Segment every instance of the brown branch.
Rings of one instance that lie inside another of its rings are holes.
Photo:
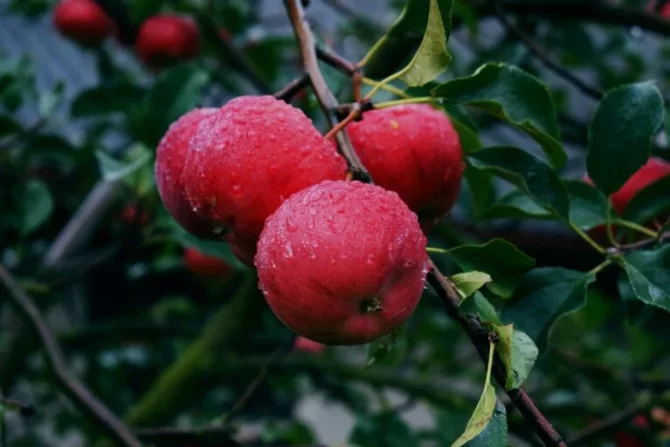
[[[608,254],[613,255],[621,255],[633,252],[639,250],[650,248],[658,244],[662,244],[667,241],[670,241],[670,232],[664,232],[655,238],[647,239],[642,241],[624,245],[620,245],[619,247],[612,247],[608,250]]]
[[[103,428],[107,435],[121,445],[129,447],[141,447],[140,441],[136,439],[125,424],[118,418],[80,382],[68,372],[64,357],[52,333],[43,320],[39,310],[32,300],[3,266],[0,266],[0,280],[9,292],[10,302],[29,324],[41,343],[46,355],[47,360],[52,372],[61,388],[87,415]]]
[[[306,74],[302,74],[301,76],[295,79],[290,82],[280,90],[274,93],[273,96],[278,99],[282,100],[286,102],[290,102],[293,97],[299,92],[309,85],[309,76]]]
[[[338,104],[336,98],[330,90],[319,68],[315,42],[310,26],[306,19],[303,7],[300,1],[292,0],[284,0],[285,4],[295,35],[300,47],[304,68],[310,77],[310,81],[323,111],[326,116],[331,127],[335,128],[339,122],[336,112]],[[338,147],[343,157],[347,160],[352,177],[357,180],[370,181],[370,177],[354,150],[347,133],[341,131],[336,134]]]
[[[360,67],[353,63],[343,58],[343,57],[329,49],[326,49],[321,47],[317,47],[316,50],[317,57],[324,62],[330,65],[338,70],[342,73],[348,76],[353,76],[356,72],[360,71]]]
[[[330,120],[333,111],[338,109],[338,103],[322,76],[318,66],[313,37],[299,0],[285,0],[285,5],[297,39],[300,46],[306,70],[309,73],[317,98]],[[489,332],[478,319],[462,314],[458,308],[460,298],[454,286],[439,271],[431,262],[432,268],[428,275],[428,281],[439,296],[446,313],[463,328],[477,349],[483,361],[487,363],[489,343],[488,338]],[[561,437],[523,389],[514,389],[506,392],[529,424],[547,446],[566,447],[565,443]],[[372,182],[357,156],[344,132],[339,132],[337,136],[343,136],[348,146],[347,151],[343,151],[343,155],[351,166],[355,166],[360,172],[364,172],[368,182]],[[493,369],[493,376],[501,387],[505,387],[507,377],[506,370],[501,358],[496,354]]]
[[[567,81],[584,94],[596,100],[600,100],[604,94],[601,90],[588,84],[563,67],[549,56],[544,48],[543,48],[508,18],[500,0],[494,0],[495,5],[498,18],[502,25],[510,32],[518,37],[519,39],[537,58],[541,62],[549,69],[559,76]]]

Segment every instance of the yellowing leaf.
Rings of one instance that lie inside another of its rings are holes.
[[[453,282],[462,298],[464,299],[471,295],[486,284],[492,281],[491,276],[486,273],[478,271],[474,271],[470,272],[456,274],[451,277],[452,282]]]

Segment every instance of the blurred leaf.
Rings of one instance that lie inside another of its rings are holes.
[[[466,166],[464,175],[471,197],[473,212],[475,218],[479,218],[492,204],[496,193],[492,180],[492,174],[487,171],[476,169],[466,159]]]
[[[541,160],[520,149],[512,147],[493,147],[482,150],[470,155],[470,159],[476,168],[488,170],[518,187],[529,195],[537,204],[546,209],[553,211],[559,216],[567,220],[569,216],[569,201],[567,191],[560,179],[552,169]]]
[[[618,87],[608,92],[599,104],[589,128],[587,158],[587,169],[589,176],[602,192],[609,195],[620,189],[623,185],[649,158],[652,139],[663,123],[664,115],[663,99],[657,87],[652,82],[644,82]]]
[[[356,423],[349,437],[349,443],[362,447],[371,446],[398,447],[419,446],[421,442],[416,431],[411,429],[395,412],[385,412],[377,415],[363,414],[359,414],[356,420]]]
[[[53,211],[54,205],[52,196],[46,184],[39,180],[34,179],[27,182],[24,189],[22,203],[23,211],[18,222],[18,230],[24,236],[29,234],[38,228],[48,220]]]
[[[627,220],[642,223],[648,223],[655,218],[663,219],[670,215],[670,174],[639,191],[627,205],[623,213],[623,218]]]
[[[125,152],[124,160],[117,160],[106,153],[102,151],[97,151],[96,154],[102,175],[106,180],[111,181],[126,179],[137,171],[151,162],[152,158],[152,154],[146,147],[141,144],[135,144]]]
[[[72,102],[70,113],[73,118],[84,118],[94,116],[116,113],[126,113],[132,105],[141,100],[145,89],[125,81],[107,84],[103,84],[87,90],[82,91]]]
[[[500,401],[496,401],[493,415],[483,431],[473,439],[467,443],[467,447],[503,447],[508,445],[507,435],[508,431],[506,413],[506,408]]]
[[[51,116],[51,115],[62,102],[65,91],[65,83],[62,81],[58,81],[52,90],[40,95],[38,107],[40,115],[44,118]]]
[[[615,257],[616,262],[625,270],[635,296],[644,303],[658,307],[670,312],[670,245],[656,250],[641,251],[635,252],[623,257]]]
[[[518,190],[514,190],[502,197],[483,212],[478,218],[484,220],[488,219],[505,218],[520,219],[524,218],[537,219],[552,219],[552,214],[535,203],[525,192]]]
[[[182,64],[169,69],[162,72],[153,87],[143,99],[140,115],[135,115],[131,126],[136,136],[152,148],[156,145],[172,123],[184,114],[194,108],[200,103],[202,90],[209,83],[209,74],[194,64]]]
[[[519,388],[525,381],[533,367],[538,356],[538,348],[529,336],[521,331],[515,330],[513,324],[509,324],[504,326],[492,325],[493,329],[500,337],[497,347],[499,354],[505,365],[507,374],[506,390]]]
[[[525,276],[515,294],[514,300],[506,303],[502,311],[502,320],[507,323],[514,323],[515,328],[526,333],[535,343],[541,352],[545,350],[551,329],[555,321],[562,316],[580,309],[585,303],[587,287],[594,281],[594,276],[577,271],[554,267],[536,268]]]
[[[472,271],[465,273],[461,273],[451,276],[452,281],[456,287],[462,299],[465,299],[480,289],[486,284],[492,281],[491,276],[486,273],[477,271]]]
[[[566,163],[567,157],[560,142],[559,130],[555,110],[548,90],[539,80],[516,67],[500,63],[490,63],[480,67],[472,76],[448,81],[440,85],[432,92],[434,97],[444,101],[460,103],[480,108],[524,131],[539,143],[554,168],[562,169]]]
[[[394,363],[401,358],[404,353],[400,346],[404,332],[404,326],[401,327],[382,337],[368,344],[368,350],[366,367],[370,367],[389,357],[390,354],[394,354],[391,359],[391,363]]]
[[[487,284],[487,288],[495,294],[503,298],[507,298],[511,296],[520,277],[535,266],[535,261],[512,244],[502,239],[493,239],[483,245],[464,245],[448,250],[444,250],[444,253],[449,254],[463,271],[470,271],[475,270],[484,272],[490,275],[493,281]]]
[[[494,411],[496,404],[496,395],[494,387],[491,384],[491,372],[494,355],[495,344],[490,342],[490,351],[484,388],[483,392],[477,405],[463,433],[452,445],[452,447],[459,447],[465,445],[467,442],[472,440],[485,430],[486,427],[493,416]]]
[[[23,129],[22,125],[11,117],[6,115],[0,115],[0,137],[4,137],[4,136],[18,133],[22,131]]]
[[[286,424],[282,424],[275,422],[270,422],[264,425],[260,437],[264,443],[273,444],[279,443],[281,444],[288,443],[291,445],[313,445],[315,438],[310,428],[306,425],[297,421]]]
[[[429,0],[429,10],[425,33],[418,50],[408,65],[402,70],[399,79],[411,86],[420,86],[432,81],[442,73],[450,63],[451,58],[446,45],[448,37],[444,22],[446,22],[447,29],[451,29],[451,1]]]
[[[451,59],[446,49],[446,43],[451,30],[451,0],[409,0],[403,10],[399,18],[387,33],[376,43],[365,57],[365,68],[366,76],[378,79],[384,78],[400,70],[403,64],[411,57],[414,50],[418,47],[419,49],[408,67],[416,66],[412,72],[427,70],[417,81],[408,82],[409,85],[419,85],[435,78],[437,68],[442,69]]]
[[[597,189],[582,180],[564,180],[564,184],[567,188],[570,201],[570,222],[574,224],[582,230],[587,230],[605,223],[605,220],[608,204],[606,197]]]
[[[9,10],[12,12],[19,13],[31,18],[37,17],[47,12],[52,6],[51,0],[12,0],[9,4]]]

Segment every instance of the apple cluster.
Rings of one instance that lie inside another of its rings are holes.
[[[464,168],[458,136],[445,114],[427,105],[408,105],[366,112],[363,120],[348,127],[353,145],[379,185],[347,181],[347,163],[337,152],[335,143],[325,138],[302,111],[272,96],[241,96],[218,108],[193,109],[172,124],[157,147],[155,170],[158,190],[166,209],[184,229],[199,237],[228,241],[234,254],[245,264],[256,266],[261,289],[270,308],[283,323],[304,338],[324,344],[364,344],[393,331],[411,316],[423,291],[428,265],[425,230],[448,212],[458,195]]]
[[[148,18],[140,25],[135,43],[135,50],[140,59],[150,67],[157,69],[179,60],[186,60],[195,58],[199,52],[199,32],[194,22],[189,18],[171,14],[160,14]],[[53,20],[55,28],[63,35],[85,46],[98,46],[108,37],[116,34],[115,24],[94,0],[60,0],[53,10]]]

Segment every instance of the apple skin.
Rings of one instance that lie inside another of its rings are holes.
[[[212,225],[195,214],[185,194],[185,187],[182,175],[190,146],[189,143],[198,126],[203,120],[217,112],[216,108],[203,108],[193,110],[185,114],[172,124],[158,145],[155,164],[155,176],[159,194],[166,209],[181,226],[189,232],[199,237],[215,239],[214,229]]]
[[[160,14],[151,17],[144,21],[139,29],[135,45],[136,52],[142,61],[149,66],[155,68],[161,68],[177,61],[192,59],[198,55],[200,50],[199,31],[192,19],[176,15],[166,14]]]
[[[204,279],[223,280],[227,279],[232,272],[231,266],[221,259],[211,256],[206,255],[194,248],[186,248],[184,252],[184,262],[188,270],[197,276]]]
[[[183,181],[189,202],[197,214],[223,231],[234,253],[241,261],[251,265],[256,251],[256,243],[263,229],[265,221],[285,200],[295,193],[325,180],[345,179],[346,163],[333,146],[317,130],[310,119],[300,110],[270,96],[242,96],[232,100],[200,125],[190,142],[190,149],[183,173]]]
[[[374,110],[365,113],[361,122],[353,122],[346,128],[353,145],[363,164],[369,171],[376,184],[386,189],[396,192],[419,217],[422,226],[427,233],[438,220],[445,216],[457,200],[460,190],[464,167],[461,147],[458,135],[446,114],[426,104],[410,104]]]
[[[92,0],[61,0],[55,7],[53,13],[53,21],[54,25],[59,32],[65,36],[84,45],[94,46],[98,45],[114,31],[114,24],[106,14],[103,9]]]
[[[326,346],[322,344],[308,339],[304,337],[298,336],[295,341],[294,346],[294,350],[299,351],[304,353],[315,354],[319,354],[325,350]]]
[[[421,229],[417,217],[395,193],[376,186],[353,181],[326,181],[291,196],[267,221],[259,242],[255,260],[261,289],[271,309],[284,324],[299,335],[320,343],[331,345],[352,345],[368,343],[399,328],[412,314],[423,292],[427,270],[426,238]]]

